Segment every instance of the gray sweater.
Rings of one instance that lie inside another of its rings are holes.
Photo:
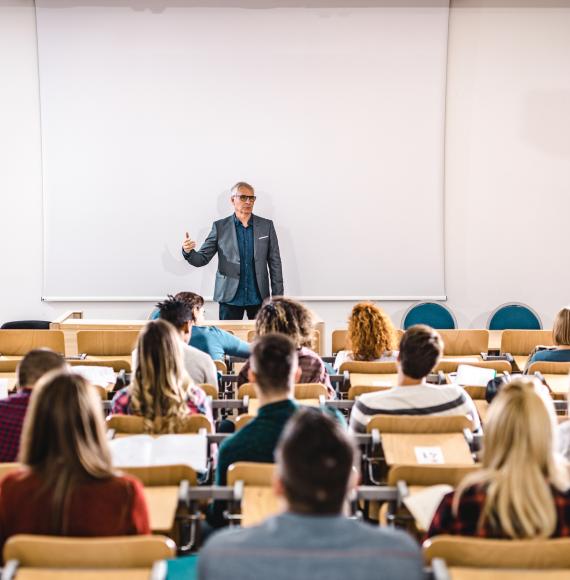
[[[374,526],[340,516],[308,516],[285,513],[268,519],[259,526],[221,531],[212,536],[200,553],[198,563],[200,580],[255,580],[259,579],[282,580],[419,580],[423,578],[421,553],[419,547],[411,537],[400,531]]]

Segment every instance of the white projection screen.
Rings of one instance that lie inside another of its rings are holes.
[[[201,244],[216,219],[232,214],[228,189],[242,179],[257,187],[256,213],[274,220],[281,248],[286,294],[308,300],[444,298],[443,201],[445,93],[449,0],[375,1],[187,1],[36,0],[42,133],[44,206],[44,300],[150,300],[184,289],[212,296],[217,257],[206,268],[194,269],[181,258],[181,244],[186,230]]]

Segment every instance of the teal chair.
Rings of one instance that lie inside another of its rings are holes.
[[[442,304],[434,302],[419,302],[409,307],[403,317],[401,327],[405,330],[414,325],[419,324],[425,324],[435,329],[448,330],[457,329],[457,322],[454,315],[451,310]]]
[[[525,304],[517,303],[508,303],[498,306],[491,314],[487,323],[487,329],[492,330],[518,329],[525,330],[541,330],[543,327],[539,315],[531,308]]]

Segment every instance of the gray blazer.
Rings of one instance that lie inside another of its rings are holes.
[[[231,216],[215,221],[209,234],[199,250],[193,250],[189,253],[183,252],[184,257],[192,266],[199,267],[206,265],[218,252],[218,269],[216,276],[214,295],[214,300],[221,303],[230,302],[234,297],[238,288],[240,272],[240,258],[233,213]],[[281,261],[278,242],[274,226],[272,221],[252,214],[252,220],[254,239],[254,256],[256,280],[262,300],[270,296],[270,287],[269,276],[271,280],[271,295],[283,295],[284,290]]]

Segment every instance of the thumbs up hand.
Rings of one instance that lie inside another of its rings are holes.
[[[184,252],[188,253],[193,250],[194,250],[196,246],[196,242],[191,239],[188,232],[185,233],[185,238],[182,245]]]

